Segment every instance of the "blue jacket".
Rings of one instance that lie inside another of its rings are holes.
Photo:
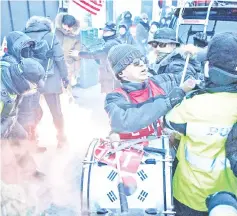
[[[151,124],[167,113],[172,108],[169,97],[165,95],[161,95],[156,97],[153,97],[146,101],[142,103],[136,104],[132,104],[120,93],[116,92],[112,92],[106,96],[105,105],[105,109],[109,116],[110,120],[111,128],[113,132],[122,133],[134,132],[139,130]],[[167,95],[173,88],[178,86],[180,82],[181,76],[177,74],[160,74],[162,75],[157,75],[150,78],[156,85],[163,89]],[[142,83],[138,83],[122,82],[121,85],[122,89],[129,93],[136,90],[140,90],[146,88],[148,81]]]

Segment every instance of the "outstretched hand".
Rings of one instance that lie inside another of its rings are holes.
[[[78,57],[79,55],[79,51],[77,50],[70,50],[69,52],[69,56],[74,57]]]
[[[180,86],[183,91],[187,93],[188,92],[192,91],[198,83],[199,84],[200,84],[200,80],[189,79],[187,80]]]
[[[185,54],[189,54],[193,56],[197,54],[198,53],[200,49],[192,44],[186,44],[188,45],[183,45],[181,48],[181,49]]]

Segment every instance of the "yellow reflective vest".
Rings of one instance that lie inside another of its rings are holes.
[[[197,95],[189,99],[185,99],[182,103],[171,110],[166,116],[166,122],[172,128],[178,127],[182,125],[186,128],[184,133],[181,135],[181,139],[177,155],[179,162],[174,175],[173,184],[174,197],[180,202],[189,207],[195,210],[202,211],[208,211],[205,202],[207,196],[216,192],[223,191],[231,192],[237,195],[237,179],[230,168],[230,164],[225,155],[225,142],[230,131],[233,125],[237,120],[237,93],[204,93],[206,94]]]

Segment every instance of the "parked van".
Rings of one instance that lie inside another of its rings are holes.
[[[181,40],[185,44],[190,43],[194,43],[194,38],[200,33],[204,31],[205,24],[207,18],[206,39],[208,42],[215,34],[223,32],[230,32],[237,31],[237,1],[221,1],[215,2],[215,0],[213,4],[210,8],[210,13],[208,17],[208,4],[205,4],[205,6],[194,6],[183,8],[177,8],[171,20],[170,27],[177,30],[177,34]],[[183,12],[180,17],[180,13],[181,9]]]

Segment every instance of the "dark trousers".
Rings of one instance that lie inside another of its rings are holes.
[[[42,109],[40,105],[40,93],[38,92],[32,95],[24,96],[18,108],[18,121],[26,131],[28,134],[29,139],[33,140],[36,139],[36,135],[35,132],[36,128],[42,117],[43,113]]]
[[[28,134],[27,132],[21,124],[17,121],[16,121],[8,137],[9,138],[15,140],[21,140],[28,139]]]
[[[45,99],[48,106],[50,110],[51,114],[52,115],[54,124],[57,130],[58,136],[58,138],[64,137],[64,121],[61,107],[60,96],[59,94],[44,94]]]
[[[177,200],[174,197],[174,205],[175,209],[174,209],[176,213],[175,216],[208,216],[208,213],[206,212],[197,211],[193,209],[192,209],[185,205],[181,203]]]

